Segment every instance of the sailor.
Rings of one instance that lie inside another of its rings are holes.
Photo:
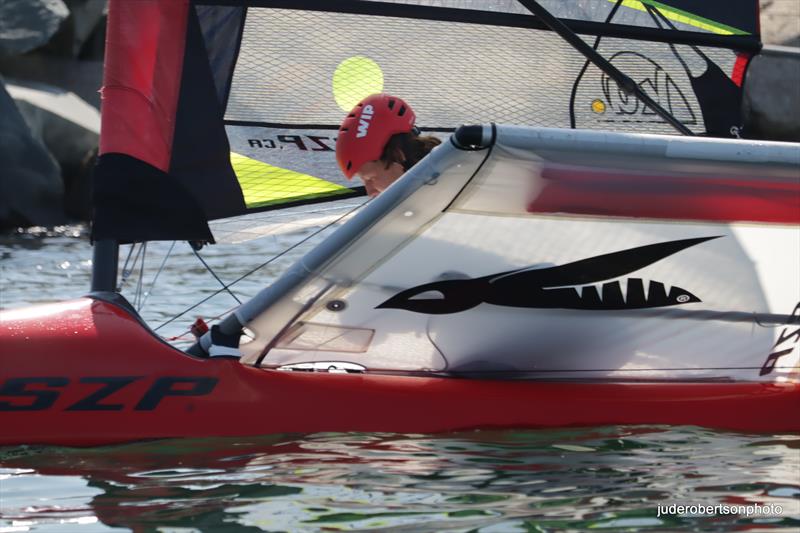
[[[360,101],[344,119],[339,129],[336,145],[337,162],[348,180],[357,174],[363,182],[368,195],[373,197],[379,194],[437,146],[442,142],[434,136],[421,136],[415,125],[415,114],[411,107],[400,98],[386,94],[373,94]]]

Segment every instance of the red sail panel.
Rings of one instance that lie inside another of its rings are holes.
[[[184,52],[189,0],[142,0],[136,1],[110,0],[108,12],[108,28],[102,98],[102,134],[100,142],[100,154],[123,153],[148,163],[166,173],[169,169],[176,114]]]
[[[745,74],[750,61],[752,57],[750,54],[742,53],[737,53],[737,57],[730,77],[737,87],[742,87],[743,85]]]
[[[545,167],[541,172],[546,185],[528,205],[528,212],[547,213],[559,212],[589,215],[726,222],[744,221],[791,224],[800,224],[800,182],[795,180],[781,183],[752,179],[705,176],[635,175],[628,172],[602,171],[580,168]]]

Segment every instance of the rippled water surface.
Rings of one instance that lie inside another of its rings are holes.
[[[606,427],[538,431],[485,431],[436,435],[378,434],[327,434],[267,436],[255,439],[182,439],[86,449],[43,447],[0,447],[0,531],[159,531],[163,532],[250,531],[549,531],[599,529],[610,531],[747,531],[800,531],[800,435],[752,435],[683,427]],[[80,296],[88,290],[92,254],[80,226],[49,231],[0,235],[0,306],[7,308]],[[237,304],[230,294],[222,293],[173,321],[167,321],[221,288],[185,243],[177,243],[160,269],[172,243],[150,244],[143,274],[137,265],[123,287],[129,299],[142,305],[142,316],[168,338],[183,336],[196,315],[212,318]],[[226,284],[260,265],[302,237],[265,238],[243,246],[212,246],[199,252]],[[259,270],[254,276],[234,286],[234,294],[241,299],[255,293],[307,249],[306,244]],[[659,513],[659,505],[745,506],[776,511],[766,515],[724,514],[682,515]],[[149,284],[159,271],[157,285]]]
[[[476,432],[441,435],[346,434],[283,435],[251,439],[174,440],[90,449],[14,448],[0,452],[3,497],[1,526],[3,531],[71,531],[80,527],[95,532],[117,527],[141,531],[259,531],[377,530],[408,531],[551,531],[567,529],[601,528],[613,531],[638,529],[775,530],[795,531],[800,527],[798,478],[800,439],[790,436],[750,436],[688,428],[620,428],[606,427],[562,431]],[[696,517],[658,516],[658,505],[683,504],[712,505],[721,504],[778,504],[781,516],[753,517],[726,515]]]

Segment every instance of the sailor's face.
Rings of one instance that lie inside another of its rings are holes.
[[[363,182],[367,193],[371,197],[376,196],[401,176],[404,172],[404,168],[400,163],[394,162],[387,167],[385,163],[379,160],[366,162],[359,170],[357,174]]]

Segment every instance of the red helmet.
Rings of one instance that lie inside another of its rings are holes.
[[[387,94],[374,94],[365,98],[358,103],[343,121],[339,129],[336,144],[336,155],[339,166],[347,178],[351,179],[364,163],[380,159],[386,144],[394,134],[412,132],[414,126],[415,114],[411,107],[401,99]]]

